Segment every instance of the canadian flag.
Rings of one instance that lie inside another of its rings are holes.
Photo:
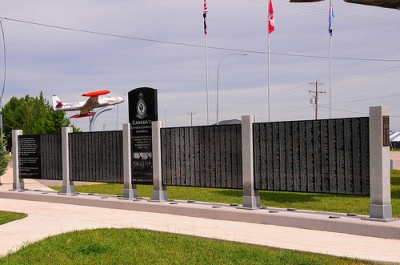
[[[268,24],[269,28],[269,33],[272,33],[273,32],[275,28],[274,21],[274,11],[273,7],[272,0],[270,0],[269,5],[269,20]]]

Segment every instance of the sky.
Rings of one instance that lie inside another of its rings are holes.
[[[66,102],[83,101],[82,93],[109,88],[111,96],[123,96],[127,101],[102,114],[97,118],[94,130],[122,130],[122,123],[129,123],[127,93],[137,87],[149,87],[157,89],[159,118],[167,127],[214,124],[217,118],[217,89],[218,93],[218,120],[239,119],[244,115],[254,115],[257,122],[315,119],[315,105],[310,104],[318,82],[319,99],[318,119],[368,116],[369,106],[389,106],[391,129],[400,132],[400,10],[359,5],[333,0],[334,12],[332,38],[328,32],[329,1],[313,3],[290,3],[286,0],[273,0],[275,30],[270,36],[270,61],[268,65],[268,0],[207,0],[208,10],[207,20],[208,34],[203,33],[203,0],[118,0],[114,1],[96,0],[62,0],[54,1],[2,0],[0,10],[5,40],[5,49],[0,49],[0,85],[5,82],[2,106],[12,97],[39,96],[41,90],[50,103],[52,95],[56,95]],[[74,125],[86,132],[89,127],[89,118],[71,119]],[[69,117],[76,112],[68,112]],[[268,90],[268,72],[270,85]]]

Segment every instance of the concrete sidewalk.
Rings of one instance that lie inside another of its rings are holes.
[[[386,263],[400,263],[400,240],[384,238],[389,237],[400,238],[400,222],[375,222],[362,220],[362,217],[350,217],[338,214],[301,211],[289,211],[285,209],[268,209],[249,211],[226,205],[177,201],[173,202],[158,202],[123,200],[110,196],[78,195],[80,196],[60,195],[33,180],[25,180],[25,186],[29,191],[20,192],[12,190],[12,169],[0,178],[3,184],[0,188],[0,210],[28,213],[27,218],[0,226],[0,255],[5,255],[16,250],[25,244],[39,240],[49,236],[70,231],[106,227],[126,228],[130,227],[220,239],[280,248],[356,258]],[[343,231],[342,233],[325,231],[327,230]],[[372,234],[375,236],[366,236],[362,234]]]

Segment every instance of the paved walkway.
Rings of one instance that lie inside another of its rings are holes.
[[[71,231],[104,227],[129,228],[138,228],[234,241],[273,247],[350,257],[386,263],[400,263],[400,240],[322,231],[247,222],[220,220],[145,211],[114,209],[107,207],[96,207],[52,202],[63,199],[68,200],[72,198],[82,200],[82,204],[90,205],[91,201],[98,201],[102,198],[65,197],[61,195],[43,194],[37,191],[33,196],[25,192],[9,191],[12,187],[12,168],[0,178],[3,184],[0,188],[0,210],[22,212],[28,214],[27,218],[0,226],[0,256],[17,250],[25,244],[39,240],[49,236]],[[378,228],[390,226],[394,227],[396,233],[400,233],[399,221],[389,223],[364,221],[357,219],[351,222],[359,222],[363,225],[372,224]],[[247,211],[223,207],[216,210],[228,215],[238,211],[249,216],[263,211]],[[50,190],[34,180],[25,180],[25,188],[33,190]],[[20,195],[47,198],[50,202],[36,201],[3,197]],[[196,207],[200,208],[205,206],[204,205],[182,204],[181,208],[185,207],[195,216]],[[158,207],[162,207],[171,212],[178,211],[176,206],[168,204],[162,205],[155,203]],[[118,204],[125,208],[124,203],[128,205],[136,203],[119,200]],[[309,220],[327,217],[314,214]],[[146,207],[150,207],[148,202],[142,202]],[[338,222],[332,219],[331,223]]]
[[[390,152],[391,165],[391,169],[398,169],[396,170],[400,169],[400,152],[396,151],[391,151],[393,152]]]

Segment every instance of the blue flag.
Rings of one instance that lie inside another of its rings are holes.
[[[333,7],[332,1],[330,1],[329,16],[329,30],[328,28],[330,35],[331,37],[332,35],[332,31],[333,33],[332,26],[332,20],[334,16],[335,18]]]

